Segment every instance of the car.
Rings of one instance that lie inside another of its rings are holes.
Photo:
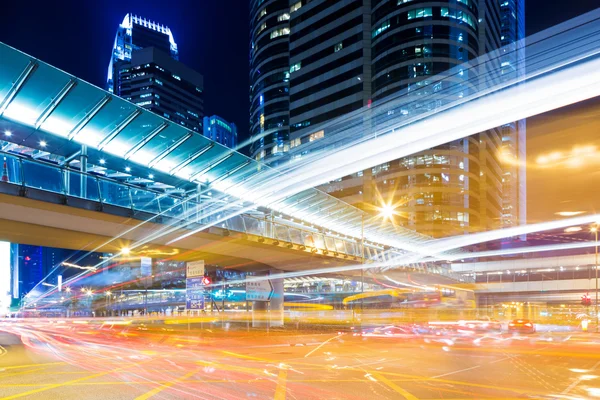
[[[410,327],[400,326],[394,326],[390,326],[380,327],[368,330],[365,330],[362,334],[363,337],[389,338],[402,338],[407,339],[411,338],[415,335],[413,331]]]
[[[502,329],[502,324],[498,321],[487,316],[482,317],[477,319],[479,323],[477,328],[479,328],[476,330],[483,331],[501,331]]]
[[[515,319],[508,324],[508,332],[529,333],[535,333],[536,331],[535,324],[527,319]]]

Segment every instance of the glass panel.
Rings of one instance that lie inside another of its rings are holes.
[[[77,85],[71,89],[71,90],[60,103],[41,126],[43,130],[65,137],[70,133],[77,123],[79,123],[85,116],[106,94],[91,85],[81,81],[78,81]]]
[[[334,241],[335,251],[336,251],[343,254],[347,254],[347,252],[344,241],[340,239],[335,238],[331,239]]]
[[[346,241],[345,243],[346,245],[346,249],[349,255],[361,256],[360,246],[357,244],[353,242]]]
[[[322,234],[316,234],[312,235],[314,236],[315,247],[319,249],[325,249],[325,247],[324,238]]]
[[[212,181],[220,177],[244,163],[246,160],[246,158],[239,154],[235,154],[230,157],[215,167],[208,171],[204,177],[205,180]],[[237,171],[236,174],[245,174],[245,168]],[[219,161],[222,157],[209,161],[212,163]],[[227,150],[223,156],[231,153],[231,150]],[[231,179],[228,176],[227,179]]]
[[[171,145],[176,142],[190,132],[176,125],[170,125],[153,138],[133,155],[131,157],[132,160],[142,165],[147,165]]]
[[[304,232],[302,233],[304,240],[304,245],[307,247],[315,247],[314,233],[310,232]]]
[[[156,193],[151,192],[144,190],[134,188],[130,188],[131,197],[133,204],[133,208],[137,210],[153,213],[159,213],[159,207]]]
[[[95,201],[100,199],[97,181],[97,178],[87,175],[83,175],[76,171],[65,171],[64,175],[66,192],[69,196],[79,197]],[[82,192],[82,176],[85,180],[85,192]]]
[[[102,202],[113,205],[129,208],[131,208],[131,204],[129,194],[129,187],[122,185],[118,184],[120,183],[104,180],[100,180],[100,190],[102,197]]]
[[[4,116],[8,118],[28,125],[33,126],[46,107],[50,104],[53,99],[69,81],[68,76],[61,72],[44,64],[39,64],[37,69],[33,72],[5,111]]]
[[[244,223],[244,219],[240,216],[234,216],[226,221],[228,229],[238,232],[245,232]]]
[[[13,49],[2,43],[0,43],[0,58],[1,62],[0,75],[0,99],[4,99],[11,87],[13,82],[15,82],[28,65],[30,58],[26,55]]]
[[[325,244],[327,248],[327,250],[331,251],[338,252],[337,248],[336,247],[334,238],[330,237],[325,237]]]
[[[305,243],[304,242],[301,231],[296,229],[289,229],[289,233],[290,237],[292,243],[297,244],[303,245]]]
[[[199,134],[194,134],[193,136],[175,149],[159,162],[155,167],[156,168],[162,171],[168,172],[181,163],[186,160],[195,152],[201,149],[211,142]],[[179,172],[178,175],[184,177],[189,177],[189,172],[186,167]],[[202,159],[206,162],[206,158],[200,157]]]
[[[276,224],[274,224],[274,234],[277,239],[285,241],[291,241],[290,238],[287,226]]]
[[[123,100],[116,98],[111,98],[113,99],[102,107],[102,108],[92,119],[74,138],[75,141],[95,147],[106,137],[135,110],[135,106]],[[124,155],[128,149],[121,148],[116,154]]]
[[[176,198],[165,196],[161,196],[159,199],[160,207],[163,214],[170,217],[179,218],[183,218],[184,210],[182,204],[180,200]]]
[[[18,158],[6,155],[7,156],[3,156],[2,175],[3,180],[7,179],[8,182],[12,183],[21,184],[21,166]],[[6,165],[6,172],[4,169]]]
[[[63,193],[62,177],[61,170],[56,167],[24,161],[23,162],[23,170],[25,185],[29,187],[51,191],[57,193]]]
[[[128,152],[133,146],[143,139],[144,135],[151,133],[155,129],[162,124],[163,120],[157,116],[151,113],[143,113],[130,122],[103,150],[121,157]]]
[[[262,236],[264,235],[264,221],[260,220],[256,218],[250,217],[244,216],[247,233]]]

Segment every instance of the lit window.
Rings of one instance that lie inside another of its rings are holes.
[[[397,3],[397,5],[399,5],[407,3],[413,1],[411,0],[398,0]]]
[[[157,79],[156,78],[155,82],[160,85],[162,86],[163,85],[162,81],[161,81]]]
[[[279,22],[289,20],[290,18],[290,14],[288,13],[284,13],[278,16],[278,20]]]
[[[300,1],[294,4],[290,7],[290,13],[292,13],[296,11],[302,7],[302,2]]]
[[[272,39],[276,38],[280,36],[288,35],[290,33],[290,29],[288,27],[284,27],[273,31],[271,32],[270,37]]]
[[[337,52],[343,49],[343,43],[341,42],[337,44],[334,47],[334,52]]]
[[[172,74],[172,77],[176,79],[177,80],[181,81],[181,78],[178,76],[174,74]]]
[[[196,91],[200,93],[202,93],[202,89],[196,87]]]
[[[476,30],[475,20],[466,12],[461,11],[446,7],[441,7],[440,12],[441,17],[451,18],[467,24]],[[462,41],[462,38],[459,38],[459,41]]]
[[[382,22],[379,27],[375,29],[372,33],[372,38],[374,38],[386,30],[390,27],[390,22],[391,21],[387,20],[383,22]]]
[[[263,31],[263,30],[267,28],[266,22],[265,22],[263,23],[262,23],[260,28],[257,33],[259,33]]]
[[[139,106],[143,106],[150,105],[152,104],[152,101],[144,101],[142,102],[135,103]]]
[[[278,146],[274,146],[271,151],[271,154],[275,154],[278,153]]]
[[[262,133],[264,130],[264,123],[265,121],[264,114],[261,114],[260,117],[260,127]]]
[[[432,10],[431,6],[426,8],[421,8],[409,11],[407,14],[407,19],[411,20],[412,19],[430,17],[432,16]]]
[[[299,138],[297,138],[290,141],[290,148],[293,148],[299,146],[301,143],[301,139]]]
[[[324,137],[324,130],[320,130],[320,131],[313,133],[309,136],[309,141],[311,142],[319,139]]]
[[[140,98],[144,98],[151,97],[152,95],[152,93],[146,93],[141,95],[140,94]]]
[[[268,13],[267,12],[266,8],[265,7],[264,9],[262,9],[258,17],[258,19],[259,19]]]
[[[301,69],[301,62],[297,62],[299,63],[296,63],[290,67],[290,73],[292,73]]]

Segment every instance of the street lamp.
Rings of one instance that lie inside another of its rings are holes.
[[[599,324],[598,307],[598,227],[599,223],[595,223],[597,224],[591,228],[591,232],[593,232],[595,237],[595,284],[596,288],[595,295],[595,312],[596,328],[596,332],[599,333],[599,329],[598,322]]]

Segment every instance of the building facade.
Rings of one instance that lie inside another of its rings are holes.
[[[445,101],[452,101],[466,96],[477,88],[477,78],[483,71],[459,67],[479,56],[501,47],[501,23],[500,4],[495,0],[461,0],[429,2],[418,0],[338,0],[291,3],[287,52],[290,63],[288,88],[290,136],[289,145],[284,141],[277,147],[266,147],[255,141],[253,155],[270,163],[290,151],[295,158],[303,156],[302,146],[326,136],[327,128],[318,127],[325,122],[372,104],[377,105],[398,94],[415,97],[407,109],[389,109],[384,116],[363,117],[367,128],[400,115],[406,116],[440,107],[443,101],[421,102],[417,99],[443,91],[450,85],[456,90],[454,97],[445,96]],[[390,203],[396,207],[400,223],[412,229],[437,237],[499,227],[503,212],[502,187],[503,172],[498,153],[502,145],[501,129],[495,129],[339,179],[322,186],[322,190],[367,210]],[[446,78],[444,82],[433,81],[433,76]],[[269,18],[269,7],[263,17]]]
[[[170,29],[145,19],[128,14],[117,30],[107,78],[107,90],[117,95],[201,134],[204,114],[203,97],[203,79],[202,75],[178,61],[178,50]]]
[[[236,148],[238,144],[237,129],[235,123],[229,122],[218,116],[214,115],[210,117],[204,117],[203,126],[203,132],[204,136],[214,141],[232,149]]]
[[[289,51],[290,17],[302,2],[295,3],[290,7],[290,0],[250,0],[250,7],[250,117],[249,124],[250,135],[253,141],[250,150],[251,156],[257,159],[264,159],[267,154],[271,155],[273,146],[287,151],[289,147],[289,86],[290,74]]]
[[[521,120],[502,126],[503,158],[504,168],[503,181],[503,205],[502,226],[509,227],[526,223],[527,216],[526,203],[526,130],[526,120]],[[500,6],[501,14],[501,37],[503,57],[501,66],[503,76],[509,80],[525,74],[525,50],[517,44],[525,37],[525,0],[501,0]]]

